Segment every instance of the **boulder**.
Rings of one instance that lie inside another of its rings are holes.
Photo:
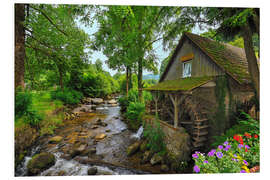
[[[169,170],[169,168],[166,164],[162,164],[161,167],[161,171],[166,172],[170,171]]]
[[[103,103],[104,102],[102,98],[92,98],[91,101],[93,104],[98,105]]]
[[[78,155],[84,154],[85,149],[86,151],[87,145],[88,144],[78,144],[80,145],[75,145],[75,146],[72,151],[71,154],[71,156],[72,158]]]
[[[109,99],[108,104],[117,104],[117,101],[114,99],[110,100]]]
[[[90,167],[88,170],[88,175],[96,175],[98,171],[97,168],[98,167]]]
[[[144,164],[150,161],[151,158],[153,154],[151,151],[145,151],[142,158],[141,163]]]
[[[145,152],[147,149],[147,141],[146,140],[142,142],[140,146],[140,150],[141,152]]]
[[[96,141],[104,139],[107,135],[103,133],[99,134],[95,136],[95,140],[98,140]]]
[[[99,127],[97,125],[93,125],[92,127],[91,125],[91,129],[97,129]]]
[[[54,144],[56,144],[60,142],[63,138],[62,136],[55,136],[49,139],[49,143]]]
[[[101,122],[100,125],[104,127],[106,127],[108,124],[104,122]]]
[[[96,152],[96,148],[90,148],[89,151],[90,156],[91,154],[95,154]]]
[[[162,157],[162,156],[157,153],[155,154],[154,154],[150,161],[151,165],[161,164],[159,163],[161,163],[163,158]]]
[[[114,107],[118,106],[118,104],[112,104],[109,106]]]
[[[37,175],[43,171],[49,168],[54,165],[56,160],[53,154],[45,152],[38,154],[34,156],[33,157],[28,163],[27,166],[27,170],[29,175]]]
[[[127,151],[127,155],[130,156],[137,152],[140,146],[141,142],[142,141],[136,141],[135,143],[129,146],[128,145]]]
[[[58,172],[57,175],[58,176],[63,176],[67,175],[67,172],[63,170],[62,170]]]

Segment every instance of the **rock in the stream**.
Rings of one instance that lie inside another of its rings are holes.
[[[112,104],[109,106],[114,107],[118,106],[118,104]]]
[[[107,135],[103,133],[102,133],[100,134],[99,134],[95,136],[95,140],[99,141],[100,140],[104,139]]]
[[[166,172],[170,171],[169,170],[169,168],[166,164],[162,164],[161,167],[161,171]]]
[[[136,141],[135,143],[129,146],[128,145],[127,151],[127,155],[130,156],[134,154],[136,151],[137,153],[138,148],[139,149],[141,142],[142,141]]]
[[[72,158],[78,155],[79,155],[83,154],[87,147],[87,144],[78,144],[80,145],[75,145],[75,146],[72,151],[71,154],[71,156]]]
[[[159,163],[161,163],[163,158],[162,157],[162,156],[157,153],[155,154],[154,154],[150,161],[151,165],[161,164]]]
[[[145,152],[147,149],[147,141],[146,140],[142,142],[140,146],[140,150],[141,152]]]
[[[103,103],[104,102],[102,98],[92,98],[91,100],[93,104],[98,105]]]
[[[108,104],[117,104],[117,101],[115,99],[111,99],[113,100],[108,101]]]
[[[92,127],[91,125],[91,129],[97,129],[99,127],[97,125],[93,125]]]
[[[88,170],[88,175],[96,175],[98,171],[97,168],[98,167],[90,167]]]
[[[59,176],[63,176],[67,175],[67,172],[63,170],[60,171],[56,174]]]
[[[62,136],[55,136],[49,139],[49,143],[54,144],[56,144],[60,142],[63,138]]]
[[[141,164],[145,164],[145,163],[149,162],[153,154],[150,150],[149,151],[145,151],[142,158],[141,163]]]
[[[91,155],[96,153],[96,148],[90,148],[89,151],[90,156]]]
[[[38,154],[34,156],[33,157],[28,163],[27,166],[27,170],[29,175],[36,175],[49,168],[54,165],[56,160],[53,154],[45,152]]]
[[[110,131],[112,130],[109,129],[105,130],[105,132],[112,132]]]

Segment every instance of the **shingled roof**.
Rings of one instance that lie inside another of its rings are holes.
[[[204,77],[190,77],[178,79],[172,80],[167,80],[156,84],[156,85],[146,88],[144,88],[144,90],[151,91],[189,91],[202,85],[205,84],[210,81],[213,80],[213,76],[206,76]]]
[[[174,59],[181,47],[185,38],[187,38],[190,40],[202,50],[212,61],[234,79],[241,84],[250,82],[250,76],[248,70],[248,64],[246,58],[244,49],[233,46],[229,44],[219,42],[194,34],[186,32],[185,32],[183,36],[180,40],[178,45],[175,50],[175,51],[166,68],[160,79],[160,82],[164,79]]]

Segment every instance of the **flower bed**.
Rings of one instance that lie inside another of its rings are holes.
[[[207,154],[196,151],[192,156],[192,157],[195,162],[195,165],[192,170],[196,173],[242,173],[259,172],[259,137],[257,134],[253,134],[245,133],[243,136],[239,135],[234,135],[233,138],[229,138],[221,145],[220,145],[215,149],[210,150]]]

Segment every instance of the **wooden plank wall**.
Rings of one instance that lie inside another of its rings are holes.
[[[190,40],[186,39],[182,47],[178,53],[167,74],[164,80],[170,80],[182,78],[182,63],[180,59],[181,57],[191,53],[195,54],[194,55],[194,59],[191,60],[192,64],[192,72],[191,77],[210,76],[222,75],[224,74],[223,70],[216,65],[212,60],[201,51],[198,47],[193,44]]]

